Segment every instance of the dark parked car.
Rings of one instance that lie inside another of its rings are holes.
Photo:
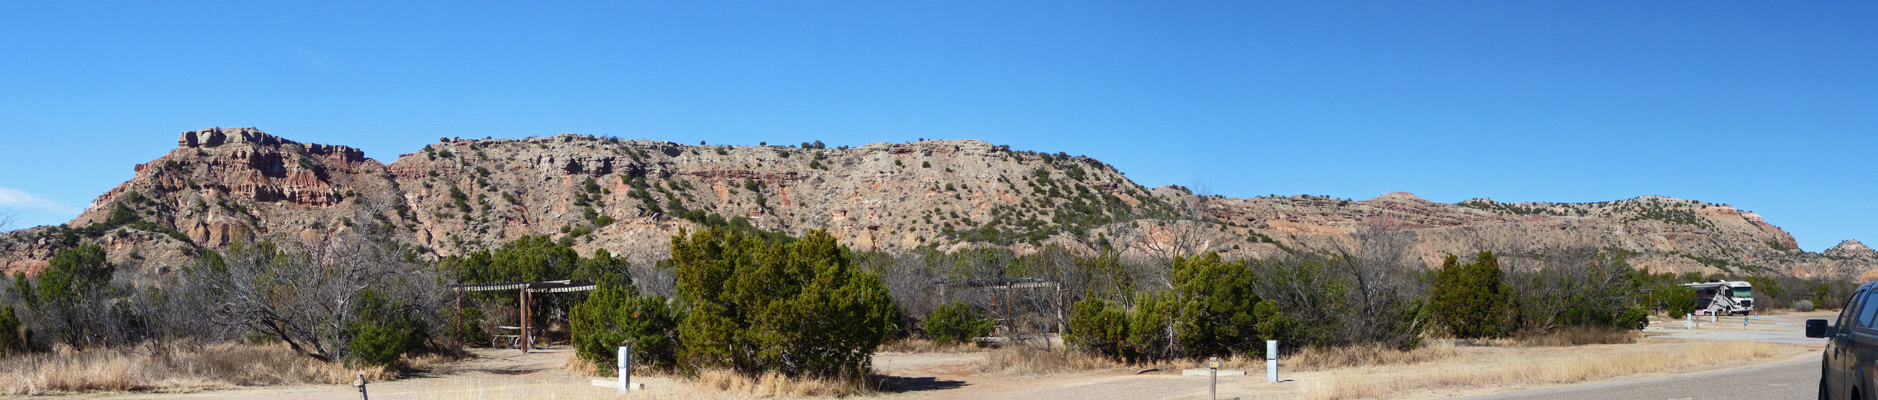
[[[1805,331],[1808,337],[1829,339],[1824,353],[1819,393],[1819,399],[1848,399],[1871,400],[1878,397],[1878,387],[1874,387],[1874,377],[1878,377],[1878,341],[1878,325],[1873,324],[1878,316],[1878,282],[1861,285],[1836,319],[1836,323],[1829,324],[1829,320],[1813,319],[1806,321]]]

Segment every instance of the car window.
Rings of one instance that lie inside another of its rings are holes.
[[[1857,306],[1863,299],[1865,292],[1861,290],[1853,295],[1845,304],[1846,305],[1834,325],[1841,327],[1847,327],[1851,321],[1851,317],[1858,310]]]
[[[1874,317],[1878,317],[1878,302],[1873,301],[1878,297],[1868,294],[1859,301],[1860,305],[1856,321],[1856,326],[1865,328],[1869,328],[1873,326]]]

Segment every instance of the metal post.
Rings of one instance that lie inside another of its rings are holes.
[[[364,379],[362,374],[359,374],[354,382],[354,386],[358,387],[361,394],[362,400],[369,400],[366,387],[366,382]]]
[[[1055,288],[1054,295],[1053,308],[1056,314],[1057,326],[1057,333],[1059,336],[1066,332],[1065,322],[1062,305],[1062,291],[1060,283],[1052,283]],[[1050,341],[1046,340],[1046,344]]]
[[[519,333],[522,350],[524,354],[528,353],[529,347],[528,339],[529,321],[529,296],[525,285],[520,291],[520,298],[521,310],[519,311],[521,319],[519,325],[521,328]]]
[[[631,357],[628,344],[622,344],[618,349],[618,381],[619,387],[618,394],[623,395],[627,395],[630,383],[630,373]]]
[[[1685,315],[1686,321],[1686,329],[1690,329],[1690,330],[1694,329],[1694,321],[1693,314]]]
[[[460,340],[461,332],[461,320],[462,306],[461,308],[462,293],[462,289],[453,289],[455,296],[455,307],[456,311],[454,327],[450,335],[454,339]]]
[[[1266,350],[1267,372],[1268,382],[1278,382],[1277,356],[1278,350],[1278,342],[1275,340],[1266,340]]]
[[[1207,364],[1209,371],[1211,382],[1209,388],[1210,394],[1210,398],[1216,400],[1217,398],[1217,384],[1218,370],[1221,366],[1222,362],[1220,358],[1216,356],[1209,358]]]

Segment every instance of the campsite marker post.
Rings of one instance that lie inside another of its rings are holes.
[[[1220,358],[1216,356],[1213,356],[1207,362],[1207,367],[1209,368],[1211,379],[1210,390],[1211,398],[1217,400],[1217,384],[1218,370],[1221,366],[1222,362]]]
[[[1267,372],[1268,382],[1279,383],[1277,364],[1278,342],[1275,340],[1266,340],[1266,350]]]

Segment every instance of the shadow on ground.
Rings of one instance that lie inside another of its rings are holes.
[[[964,381],[952,380],[942,380],[935,377],[912,377],[890,376],[878,376],[882,383],[881,387],[883,391],[899,393],[956,389],[967,385]]]

